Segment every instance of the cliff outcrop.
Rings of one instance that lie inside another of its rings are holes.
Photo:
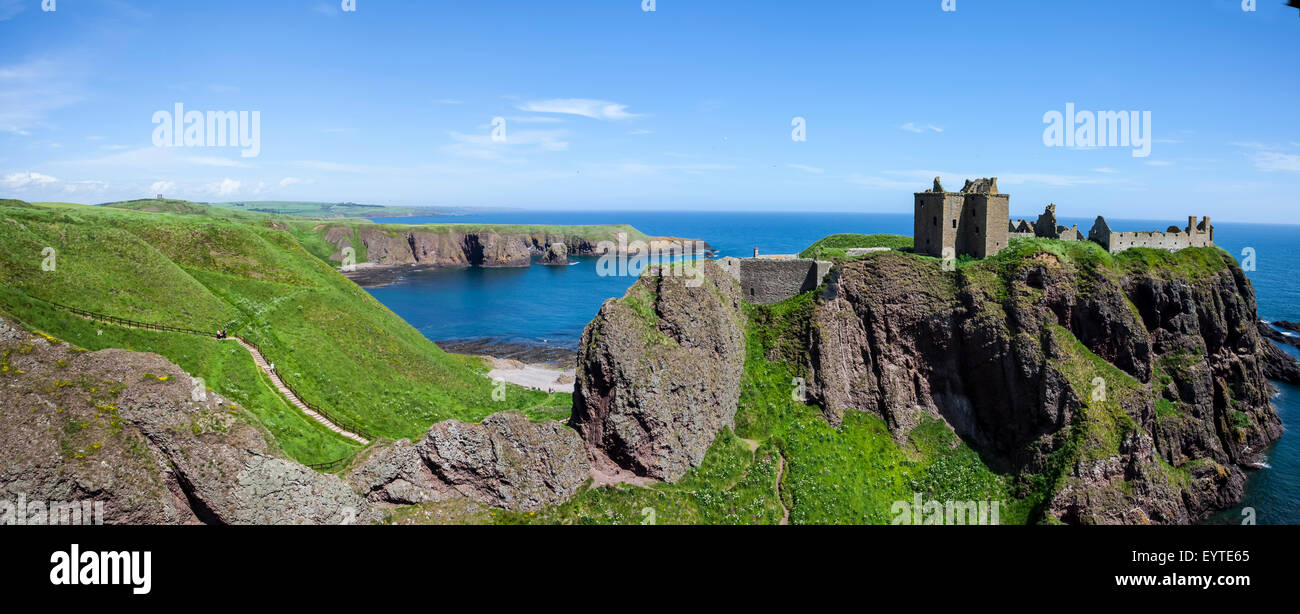
[[[545,506],[562,503],[574,495],[590,476],[590,468],[582,440],[575,431],[556,421],[532,422],[515,411],[490,415],[479,424],[445,421],[434,425],[424,439],[414,445],[404,439],[377,451],[350,473],[348,481],[372,501],[396,504],[410,504],[441,501],[461,497],[492,506],[517,511],[535,511]]]
[[[622,299],[606,301],[584,332],[580,346],[571,425],[582,435],[597,467],[628,470],[640,476],[675,482],[692,467],[699,465],[720,428],[734,424],[744,359],[743,317],[738,283],[714,262],[704,261],[697,275],[648,273],[639,278]]]
[[[818,302],[808,334],[809,389],[831,423],[839,423],[845,411],[867,411],[881,416],[899,441],[926,416],[940,417],[995,467],[1018,474],[1046,476],[1051,489],[1046,514],[1071,523],[1187,523],[1240,499],[1246,469],[1282,429],[1269,400],[1270,343],[1258,335],[1253,287],[1227,255],[1215,254],[1207,266],[1185,272],[1158,267],[1117,270],[1092,262],[1077,262],[1044,252],[1025,258],[1007,256],[947,274],[935,264],[898,252],[842,264],[828,296]]]

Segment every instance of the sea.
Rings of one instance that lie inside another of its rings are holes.
[[[368,289],[372,295],[429,338],[445,347],[471,346],[485,349],[533,347],[550,356],[570,354],[578,345],[583,330],[605,300],[623,296],[636,275],[598,275],[595,257],[575,257],[571,265],[504,269],[476,268],[437,269],[413,272],[388,285]],[[912,235],[912,213],[607,211],[496,211],[457,216],[373,218],[376,223],[424,224],[429,223],[518,224],[628,224],[651,236],[668,236],[707,241],[722,256],[751,256],[757,248],[761,254],[796,254],[828,234],[847,233]],[[1243,262],[1256,292],[1260,319],[1300,321],[1300,241],[1296,240],[1300,225],[1214,222],[1216,243]],[[1242,504],[1211,517],[1207,524],[1239,524],[1251,520],[1259,524],[1300,524],[1300,436],[1290,429],[1266,452],[1262,467],[1251,472]],[[1279,383],[1274,403],[1286,427],[1300,423],[1300,388]],[[1184,220],[1107,219],[1114,231],[1162,230],[1171,225],[1186,225]],[[1059,224],[1076,225],[1086,234],[1094,219],[1062,217]],[[1300,358],[1294,346],[1283,349]]]

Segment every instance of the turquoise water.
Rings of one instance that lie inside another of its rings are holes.
[[[434,341],[490,339],[497,342],[575,349],[583,329],[607,298],[622,296],[634,278],[597,276],[595,258],[577,258],[575,265],[564,267],[533,266],[525,269],[445,269],[414,273],[391,285],[369,290],[375,297]],[[630,224],[650,235],[705,239],[724,256],[748,256],[756,246],[763,253],[797,253],[825,235],[848,232],[912,235],[912,214],[820,213],[610,212],[511,211],[456,217],[375,219],[379,222],[409,223]],[[1300,272],[1300,244],[1294,237],[1300,226],[1216,223],[1216,243],[1239,258],[1246,247],[1255,250],[1256,270],[1248,272],[1257,294],[1261,319],[1300,321],[1300,286],[1293,281]],[[1253,507],[1259,524],[1300,524],[1300,438],[1289,431],[1266,454],[1269,468],[1253,472],[1241,507]],[[1300,420],[1300,389],[1279,384],[1280,394],[1274,401],[1285,425]],[[1180,221],[1108,220],[1116,231],[1162,229]],[[1240,507],[1215,516],[1213,523],[1241,522]],[[1093,219],[1063,218],[1059,222],[1088,230]]]

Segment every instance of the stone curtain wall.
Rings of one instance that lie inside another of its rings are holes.
[[[1141,232],[1112,232],[1110,240],[1109,252],[1116,253],[1134,247],[1141,247],[1174,251],[1192,247],[1197,247],[1209,245],[1208,236],[1190,235],[1183,233],[1145,231]]]
[[[763,305],[772,304],[815,289],[820,285],[832,266],[832,262],[807,259],[724,258],[717,263],[740,282],[742,299],[753,304]]]
[[[1190,217],[1188,226],[1184,232],[1159,232],[1155,231],[1121,232],[1109,231],[1109,227],[1103,218],[1099,217],[1088,237],[1102,245],[1111,253],[1118,253],[1130,248],[1138,247],[1176,251],[1191,247],[1204,247],[1213,245],[1213,232],[1208,218],[1205,218],[1200,227],[1194,225],[1195,217]]]

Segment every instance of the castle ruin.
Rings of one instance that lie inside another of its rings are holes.
[[[932,189],[914,195],[914,253],[943,258],[954,258],[964,255],[980,258],[992,256],[1008,246],[1012,238],[1042,238],[1071,241],[1081,241],[1086,239],[1076,225],[1068,228],[1057,223],[1055,204],[1049,204],[1035,222],[1009,220],[1009,195],[998,192],[996,177],[966,181],[961,192],[946,192],[936,176]],[[1113,232],[1103,217],[1098,217],[1086,238],[1115,253],[1134,247],[1141,247],[1177,251],[1184,248],[1213,246],[1213,229],[1207,216],[1197,223],[1195,216],[1189,216],[1188,226],[1184,230],[1172,225],[1165,231]]]
[[[1009,217],[1009,195],[999,193],[996,177],[966,181],[960,192],[947,192],[936,177],[932,189],[915,194],[914,234],[914,253],[947,259],[965,255],[981,258],[992,256],[1009,246],[1010,239],[1037,238],[1070,241],[1091,240],[1114,254],[1133,247],[1142,247],[1175,251],[1186,248],[1213,246],[1213,229],[1207,216],[1197,223],[1195,216],[1189,216],[1186,229],[1171,226],[1164,232],[1113,232],[1103,217],[1098,217],[1086,238],[1076,226],[1067,227],[1058,223],[1055,204],[1049,204],[1035,222],[1022,219],[1014,222]],[[719,266],[739,282],[744,300],[752,304],[769,305],[817,288],[830,277],[828,283],[834,285],[833,262],[803,258],[793,255],[761,255],[755,247],[751,258],[726,257],[717,261]],[[849,248],[845,254],[853,259],[890,248]]]
[[[967,254],[981,259],[995,254],[1008,245],[1009,195],[998,193],[997,178],[968,180],[960,192],[946,192],[936,176],[932,190],[915,194],[914,235],[914,249],[916,253],[945,258]]]

